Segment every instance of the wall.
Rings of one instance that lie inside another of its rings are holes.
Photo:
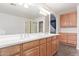
[[[19,34],[24,33],[25,29],[25,23],[24,23],[26,19],[26,18],[15,16],[7,14],[1,13],[0,14],[0,34]]]
[[[65,33],[77,33],[77,28],[62,28],[61,27],[60,32]]]
[[[45,33],[48,33],[49,31],[49,15],[45,16]]]
[[[77,49],[79,49],[79,4],[77,7]]]
[[[25,33],[30,33],[30,21],[27,21],[31,19],[28,19],[25,23]],[[27,29],[27,27],[28,27],[28,28]]]

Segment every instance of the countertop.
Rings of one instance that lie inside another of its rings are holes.
[[[0,48],[2,48],[14,45],[19,44],[26,42],[33,41],[33,40],[37,40],[48,37],[59,35],[60,34],[51,34],[39,33],[35,33],[31,34],[22,34],[10,35],[1,35],[0,38]]]

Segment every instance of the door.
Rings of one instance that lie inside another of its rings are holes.
[[[43,32],[43,21],[40,21],[39,24],[39,32]]]
[[[31,25],[30,30],[31,28],[31,33],[37,33],[37,22],[33,21],[31,21]]]

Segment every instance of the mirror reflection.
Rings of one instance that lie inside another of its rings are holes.
[[[49,19],[50,15],[49,17],[50,13],[49,11],[48,13],[48,9],[47,11],[44,6],[42,5],[44,4],[36,4],[38,3],[34,4],[30,4],[24,3],[23,4],[17,3],[0,3],[0,35],[4,35],[17,34],[32,33],[49,33],[50,31],[50,17]]]

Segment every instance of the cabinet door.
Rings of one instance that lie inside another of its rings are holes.
[[[63,27],[76,27],[77,25],[77,13],[75,12],[70,12],[72,13],[68,13],[60,16],[60,26]]]
[[[77,13],[75,12],[70,13],[68,14],[69,20],[69,26],[74,27],[78,26],[77,25]]]
[[[68,43],[72,46],[76,46],[77,42],[77,35],[72,33],[69,33],[68,36]]]
[[[23,55],[26,56],[39,56],[39,47],[35,47],[35,48],[30,49],[23,52]]]
[[[51,47],[52,43],[51,42],[47,42],[47,56],[51,56],[52,54],[52,48],[51,50],[52,46]]]
[[[60,18],[60,26],[63,27],[67,27],[68,25],[68,15],[67,14],[65,15],[61,15]]]
[[[67,43],[68,37],[67,39],[67,34],[65,33],[61,33],[60,36],[60,42],[65,43]]]
[[[41,46],[40,44],[40,56],[46,56],[46,44],[42,44]]]
[[[53,40],[52,43],[52,55],[53,55],[57,52],[58,48],[57,44],[57,40]]]

